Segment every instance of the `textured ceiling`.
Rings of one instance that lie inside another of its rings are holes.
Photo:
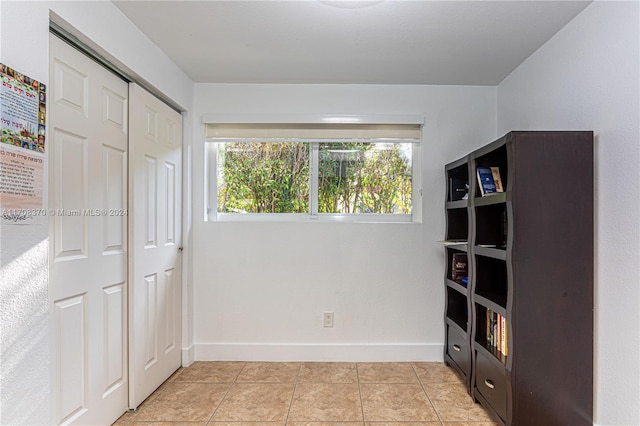
[[[579,1],[410,1],[395,0],[350,2],[339,1],[113,1],[118,8],[196,82],[228,83],[299,83],[496,85],[514,69],[587,6],[589,2]]]

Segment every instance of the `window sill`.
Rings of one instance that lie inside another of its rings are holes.
[[[258,222],[271,223],[275,222],[280,223],[351,223],[419,223],[419,221],[413,219],[412,215],[408,214],[324,214],[312,215],[304,213],[295,214],[275,213],[249,213],[245,214],[231,213],[219,213],[209,216],[207,222]]]

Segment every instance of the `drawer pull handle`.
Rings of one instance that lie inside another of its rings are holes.
[[[493,389],[495,388],[495,384],[489,379],[485,379],[484,382],[484,383],[489,389]]]
[[[461,351],[461,347],[459,345],[455,344],[453,346],[454,351],[460,352]]]

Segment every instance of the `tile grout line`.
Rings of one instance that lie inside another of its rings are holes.
[[[296,375],[296,379],[295,379],[293,392],[291,398],[289,407],[287,411],[287,415],[285,419],[284,425],[286,426],[289,421],[289,417],[291,409],[295,395],[298,383],[299,383],[299,378],[302,367],[304,363],[302,361],[298,367],[298,371]]]
[[[356,377],[357,381],[360,400],[361,411],[362,413],[362,418],[363,426],[365,426],[366,422],[364,410],[364,406],[362,398],[361,385],[359,374],[358,366],[358,362],[355,363],[356,373]]]
[[[140,415],[142,411],[143,406],[150,403],[160,397],[166,390],[165,388],[168,383],[174,382],[177,377],[184,371],[184,367],[180,367],[175,371],[148,396],[138,405],[133,413],[133,417],[130,423],[135,423]]]
[[[237,379],[246,366],[246,362],[245,361],[242,368],[235,377],[233,381],[218,404],[207,422],[207,425],[211,424],[214,421],[213,418],[231,390],[237,382]]]
[[[436,409],[429,395],[426,390],[422,381],[416,371],[414,363],[412,361],[411,366],[418,379],[418,383],[419,383],[429,402],[441,425],[444,425],[444,422],[439,413]]]

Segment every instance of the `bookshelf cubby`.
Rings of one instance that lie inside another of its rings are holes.
[[[448,225],[446,239],[449,240],[467,240],[468,234],[468,214],[466,208],[453,208],[447,210],[447,221]]]
[[[447,318],[459,326],[461,330],[466,330],[468,321],[468,312],[466,304],[464,302],[465,296],[452,287],[447,287],[447,298],[449,301],[446,314]]]
[[[505,310],[506,307],[508,291],[507,268],[506,261],[485,256],[476,256],[475,263],[476,267],[475,282],[475,295],[479,298],[483,298]],[[485,306],[490,307],[488,303],[485,303]]]
[[[461,250],[459,246],[455,246],[459,248],[454,249],[450,248],[447,248],[447,270],[446,277],[447,279],[458,283],[465,287],[467,286],[460,282],[460,279],[458,279],[454,276],[453,263],[454,256],[460,257],[467,262],[467,266],[469,261],[467,253]]]
[[[489,335],[487,331],[487,312],[488,308],[478,303],[475,310],[476,316],[477,331],[474,335],[474,346],[475,350],[480,352],[491,359],[499,361],[500,364],[494,362],[503,377],[504,375],[504,365],[506,364],[507,356],[501,351],[497,349],[497,347],[492,346],[488,339]],[[504,310],[499,314],[504,316]]]
[[[445,334],[444,359],[463,379],[471,396],[488,410],[500,425],[589,425],[593,418],[593,220],[593,131],[515,131],[445,166],[446,184],[445,215],[447,240],[466,241],[463,245],[447,246],[445,250]],[[491,168],[499,175],[502,191],[483,195],[477,177],[477,167]],[[466,253],[468,281],[467,285],[452,279],[452,260],[455,253]],[[468,186],[467,196],[461,199]]]
[[[447,202],[454,203],[457,201],[463,201],[458,205],[466,206],[465,202],[468,197],[469,178],[468,167],[466,163],[453,163],[447,173]]]
[[[508,231],[508,223],[505,199],[501,202],[475,207],[476,226],[475,245],[492,247],[494,248],[505,249]],[[484,198],[492,198],[497,197],[495,194]]]

